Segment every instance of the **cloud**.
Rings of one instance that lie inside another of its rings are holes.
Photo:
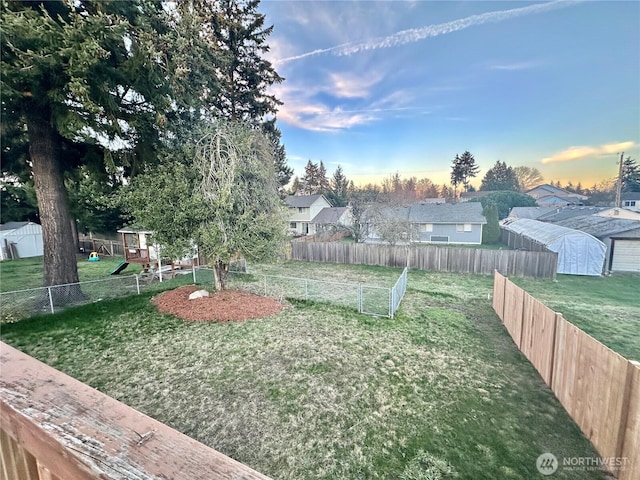
[[[596,146],[573,146],[559,152],[549,157],[544,158],[540,161],[544,164],[569,162],[597,156],[614,154],[634,147],[635,143],[632,141],[627,141],[625,142],[613,143]]]
[[[294,61],[317,55],[326,54],[337,56],[348,56],[364,51],[393,47],[417,42],[425,39],[455,32],[474,26],[490,23],[496,23],[523,16],[541,13],[570,6],[582,0],[571,0],[569,1],[556,1],[517,8],[484,13],[440,24],[434,24],[419,28],[403,30],[391,35],[362,42],[350,42],[328,48],[318,49],[308,52],[275,60],[275,63],[280,64]]]
[[[527,70],[541,66],[543,62],[537,61],[529,61],[527,62],[520,62],[501,64],[493,64],[488,67],[490,70],[509,71]]]

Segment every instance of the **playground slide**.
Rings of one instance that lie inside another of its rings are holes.
[[[125,269],[126,269],[129,264],[128,262],[124,261],[122,261],[114,270],[110,272],[110,275],[117,275]]]

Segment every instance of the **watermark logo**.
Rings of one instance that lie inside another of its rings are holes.
[[[549,452],[546,452],[538,456],[536,463],[536,468],[542,475],[547,476],[553,475],[559,469],[566,471],[602,471],[619,472],[624,470],[629,461],[628,457],[562,457],[560,461],[555,455]]]
[[[539,472],[543,475],[548,476],[554,474],[558,468],[559,464],[556,456],[549,452],[545,452],[538,457],[536,461],[536,466]]]

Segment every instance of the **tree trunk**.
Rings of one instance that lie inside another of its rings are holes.
[[[213,265],[214,277],[214,281],[215,287],[217,291],[221,291],[226,289],[226,281],[228,270],[228,265],[220,260],[216,260]]]
[[[25,109],[29,142],[29,150],[35,189],[39,207],[44,249],[44,286],[65,284],[78,282],[78,272],[70,219],[60,157],[58,133],[52,127],[48,108],[31,105]]]

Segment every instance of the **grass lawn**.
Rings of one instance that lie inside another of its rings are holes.
[[[579,327],[610,348],[631,360],[640,360],[640,274],[615,274],[605,277],[558,275],[556,281],[525,278],[511,278],[512,281],[554,310],[563,314],[564,318]]]
[[[238,323],[189,323],[158,313],[149,302],[150,294],[103,302],[2,326],[2,339],[41,360],[264,473],[278,479],[524,479],[542,478],[535,467],[536,457],[547,451],[561,457],[593,457],[596,453],[531,366],[514,345],[492,309],[488,298],[493,282],[491,277],[410,271],[408,292],[394,320],[364,316],[342,307],[296,301],[277,316]],[[394,281],[400,271],[383,268],[288,262],[253,270],[338,281],[367,279],[367,283]],[[553,478],[572,479],[605,479],[601,472],[559,470]]]
[[[27,258],[0,262],[0,291],[4,292],[42,287],[43,257],[33,257]],[[79,279],[81,282],[109,277],[111,271],[124,260],[124,257],[101,257],[100,262],[88,262],[88,256],[78,257],[78,269]],[[130,264],[120,275],[124,275],[138,274],[141,270],[140,265]]]

